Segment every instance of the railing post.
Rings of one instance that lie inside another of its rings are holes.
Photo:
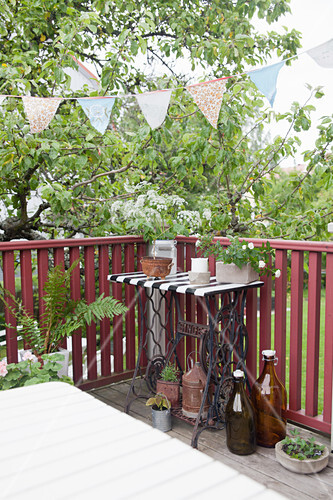
[[[8,308],[5,307],[5,323],[12,325],[12,328],[6,327],[6,336],[7,358],[8,363],[18,363],[18,346],[17,341],[16,322],[15,318]],[[5,290],[8,290],[11,294],[15,296],[15,270],[14,251],[10,250],[10,251],[3,252],[3,270],[4,286]],[[7,296],[7,300],[11,307],[15,307],[14,306],[13,300]]]
[[[321,253],[317,252],[309,252],[309,269],[308,292],[308,329],[307,352],[306,379],[306,414],[310,416],[316,416],[318,412],[318,388],[319,366],[319,351],[320,329],[320,311],[321,289]]]
[[[290,367],[289,371],[290,375],[289,384],[289,408],[296,411],[301,409],[302,370],[302,342],[303,320],[303,294],[304,272],[304,252],[293,250],[291,254],[291,270],[290,315]]]
[[[274,342],[279,362],[276,368],[277,375],[285,385],[286,363],[286,320],[287,298],[287,250],[276,250],[275,267],[281,271],[280,277],[275,280],[275,329]]]

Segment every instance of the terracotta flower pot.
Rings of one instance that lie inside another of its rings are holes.
[[[166,396],[170,403],[172,408],[175,408],[179,406],[180,390],[180,382],[174,382],[161,380],[157,380],[156,383],[156,392],[164,394]]]
[[[171,258],[158,257],[154,257],[146,256],[147,257],[142,257],[141,261],[143,273],[147,275],[148,278],[155,277],[159,277],[164,280],[170,272],[173,263]]]

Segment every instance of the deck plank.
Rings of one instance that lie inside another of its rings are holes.
[[[210,457],[223,463],[241,473],[290,499],[301,498],[305,500],[315,499],[320,500],[333,499],[333,456],[330,457],[329,466],[319,474],[299,475],[286,470],[276,462],[274,450],[257,446],[257,452],[249,456],[241,456],[233,454],[227,449],[225,431],[215,431],[205,430],[199,437],[198,449]],[[123,382],[90,391],[93,396],[107,404],[123,411],[128,390],[130,386],[129,382]],[[168,433],[172,436],[189,445],[191,441],[193,427],[182,420],[173,418],[173,429]],[[150,408],[145,406],[145,399],[137,399],[131,404],[130,414],[138,420],[151,424],[151,413]],[[321,442],[329,446],[329,438],[317,435],[304,429],[300,429],[303,436],[313,436]],[[288,424],[289,429],[294,428],[294,425]]]

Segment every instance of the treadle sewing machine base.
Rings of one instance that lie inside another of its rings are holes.
[[[259,281],[247,284],[219,284],[213,276],[207,285],[191,285],[187,273],[179,273],[171,275],[164,280],[148,279],[142,272],[114,274],[109,276],[110,281],[135,286],[139,304],[140,320],[138,352],[136,366],[126,400],[125,411],[129,413],[132,402],[138,398],[148,398],[143,389],[145,385],[151,393],[156,393],[156,382],[164,366],[170,361],[176,364],[182,376],[184,360],[180,360],[176,348],[185,337],[191,337],[197,341],[200,362],[206,374],[207,379],[198,416],[194,419],[186,417],[182,414],[181,408],[172,410],[173,415],[194,425],[191,446],[197,447],[198,437],[204,429],[223,429],[225,409],[232,387],[232,371],[237,368],[244,370],[247,383],[245,360],[248,348],[248,336],[244,320],[244,313],[247,289],[261,287],[264,283]],[[182,295],[192,295],[202,302],[207,311],[209,324],[203,325],[183,321],[179,300]],[[209,407],[207,418],[203,420],[204,408],[207,399]],[[174,328],[176,314],[178,325]],[[213,391],[208,389],[213,386]],[[146,368],[141,367],[147,364]]]

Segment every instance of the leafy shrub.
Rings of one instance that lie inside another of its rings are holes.
[[[34,360],[33,356],[18,363],[13,363],[7,364],[5,360],[0,361],[0,390],[5,390],[53,381],[62,381],[73,385],[72,379],[66,376],[60,378],[57,373],[61,368],[61,364],[58,362],[64,360],[64,355],[56,353],[51,356],[46,354],[41,356],[43,363]]]

